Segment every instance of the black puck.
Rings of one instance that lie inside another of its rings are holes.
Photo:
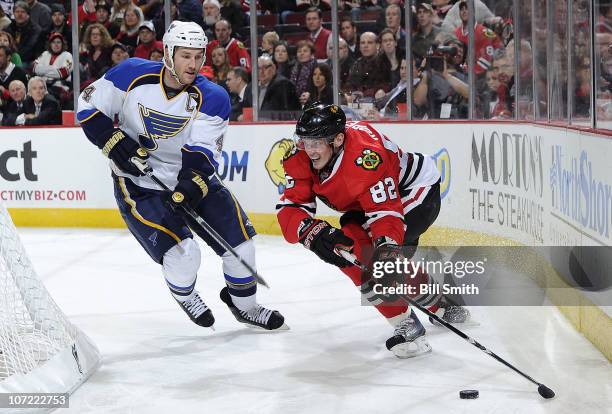
[[[459,394],[461,399],[476,399],[479,397],[479,393],[478,390],[461,390]]]

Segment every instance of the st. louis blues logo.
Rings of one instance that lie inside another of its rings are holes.
[[[144,133],[139,135],[139,142],[147,151],[153,151],[158,148],[157,139],[167,139],[177,135],[187,124],[191,118],[178,116],[167,114],[145,107],[139,103],[138,106],[140,115],[144,129]]]

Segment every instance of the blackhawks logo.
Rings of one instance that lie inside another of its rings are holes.
[[[355,160],[355,164],[367,170],[375,170],[382,163],[382,159],[380,155],[376,152],[372,150],[368,149],[364,149],[361,156],[360,156]]]
[[[488,28],[485,28],[483,31],[484,36],[493,39],[495,39],[497,36],[495,32]]]

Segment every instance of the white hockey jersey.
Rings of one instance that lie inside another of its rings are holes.
[[[175,188],[178,173],[183,167],[196,169],[209,176],[213,174],[219,159],[228,122],[230,107],[229,96],[223,88],[198,75],[194,83],[186,87],[174,97],[168,97],[162,81],[165,69],[162,63],[136,58],[130,58],[110,70],[102,77],[83,90],[79,98],[77,117],[89,139],[100,146],[95,135],[113,128],[112,122],[118,114],[119,127],[130,137],[140,143],[149,153],[149,164],[158,178],[171,188]],[[111,160],[111,167],[118,176],[128,177],[138,186],[153,189],[160,188],[147,177],[134,177],[118,169]]]
[[[54,80],[58,80],[61,82],[57,82],[57,86],[62,86],[61,79],[70,82],[71,80],[71,74],[73,63],[72,56],[69,52],[64,51],[58,55],[51,54],[49,51],[45,51],[36,59],[33,65],[33,70],[35,74],[42,77],[47,82]]]

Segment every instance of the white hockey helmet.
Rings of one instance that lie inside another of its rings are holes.
[[[164,55],[164,65],[178,81],[174,68],[174,52],[176,47],[201,48],[205,54],[208,41],[204,31],[201,26],[194,22],[185,22],[175,20],[169,26],[163,37]],[[204,59],[201,66],[204,65]]]

